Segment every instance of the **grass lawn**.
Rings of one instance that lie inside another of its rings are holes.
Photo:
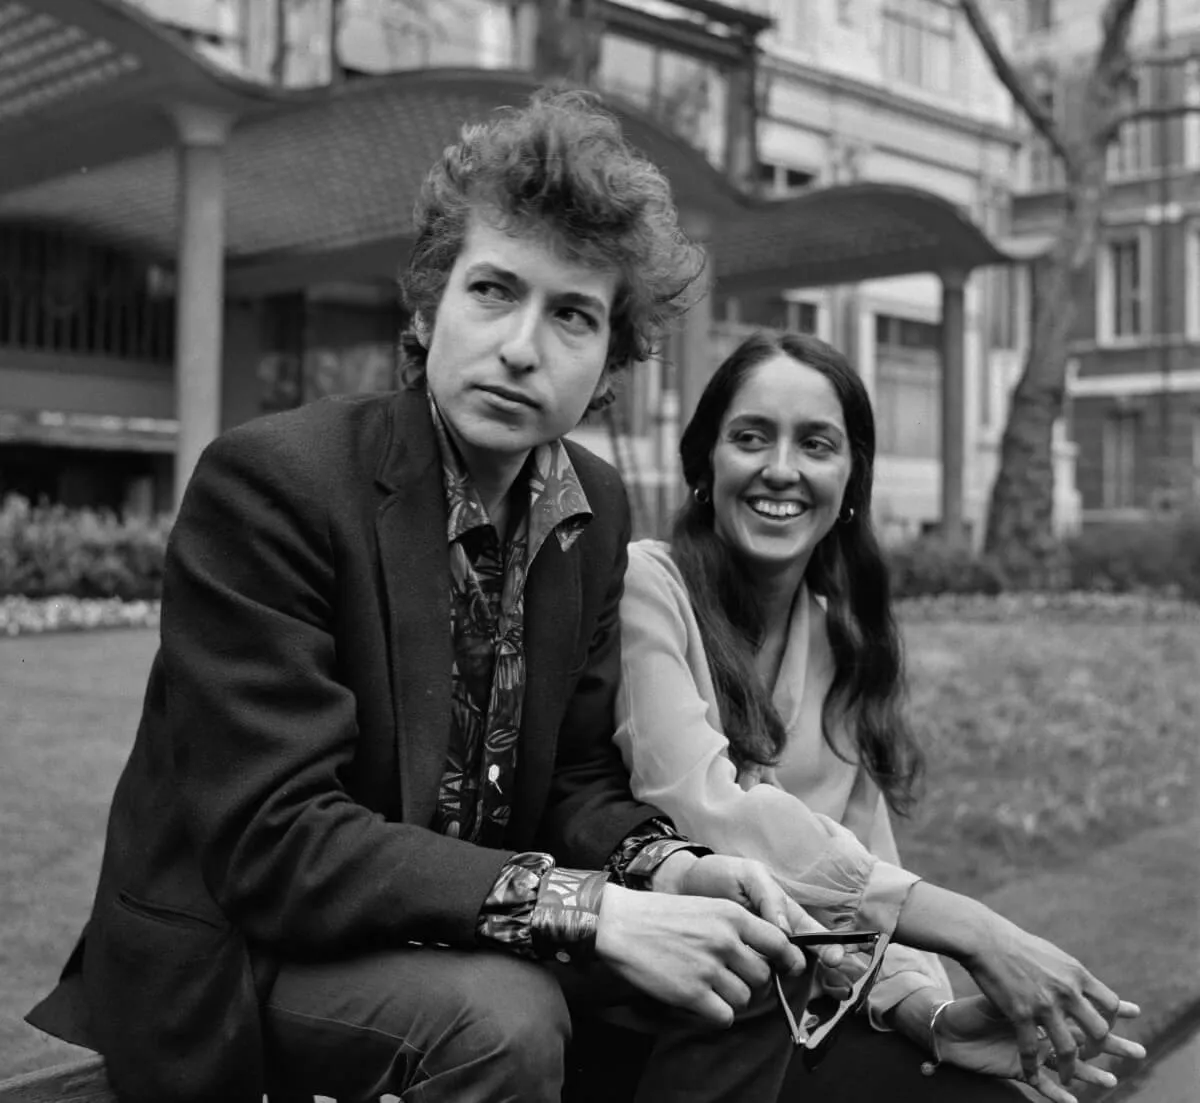
[[[897,840],[906,864],[926,877],[975,895],[1038,872],[1075,868],[1082,859],[1139,831],[1188,819],[1200,811],[1200,625],[1193,623],[1076,623],[1025,619],[1006,623],[914,623],[905,626],[911,687],[911,715],[929,756],[923,800],[910,818],[896,823]]]
[[[109,799],[135,730],[146,676],[158,634],[138,629],[0,639],[0,835],[5,841],[0,857],[0,1076],[52,1064],[77,1051],[47,1038],[20,1021],[22,1014],[52,985],[87,914],[98,871]]]
[[[1061,942],[1135,999],[1200,997],[1200,979],[1174,965],[1187,956],[1200,962],[1200,930],[1196,926],[1195,849],[1200,707],[1200,625],[1023,623],[915,623],[906,627],[913,684],[913,714],[930,751],[925,800],[911,819],[896,824],[901,851],[912,868],[951,887],[982,894],[1012,918]],[[0,860],[0,1076],[54,1063],[69,1052],[21,1023],[21,1014],[51,985],[85,916],[98,868],[107,803],[133,733],[156,634],[126,630],[0,640],[0,824],[6,842]]]

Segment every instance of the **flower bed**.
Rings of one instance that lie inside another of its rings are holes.
[[[1145,623],[1200,622],[1200,605],[1164,594],[1121,594],[1075,591],[1063,593],[943,594],[899,600],[896,607],[902,623],[952,622],[999,623],[1022,620],[1084,621],[1100,623]],[[156,600],[124,602],[116,598],[83,598],[63,595],[48,598],[0,597],[0,637],[52,632],[131,627],[158,627],[160,603]]]
[[[960,621],[994,623],[1038,618],[1056,621],[1084,621],[1105,623],[1180,622],[1200,622],[1200,605],[1170,594],[1070,591],[1066,592],[1019,592],[994,595],[947,593],[902,599],[896,605],[901,621],[914,622]]]
[[[94,599],[65,596],[37,599],[9,596],[0,599],[0,636],[14,636],[51,632],[74,631],[123,627],[157,627],[159,620],[159,603],[155,601],[139,601],[125,602],[115,598]]]

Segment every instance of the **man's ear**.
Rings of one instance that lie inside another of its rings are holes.
[[[430,341],[430,336],[431,328],[426,321],[424,316],[420,313],[414,313],[412,320],[412,331],[422,346],[428,350]]]
[[[616,398],[614,372],[607,366],[602,373],[587,407],[588,412],[595,412],[601,410],[615,402]]]

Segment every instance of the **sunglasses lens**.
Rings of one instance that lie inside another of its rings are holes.
[[[887,936],[881,936],[872,944],[870,962],[864,972],[852,982],[850,996],[840,1002],[827,994],[822,993],[793,1009],[776,977],[777,992],[789,1025],[789,1030],[795,1044],[804,1047],[804,1064],[810,1069],[815,1068],[831,1048],[841,1024],[864,1005],[879,973],[888,941]],[[810,957],[808,973],[811,973],[814,959]],[[805,995],[811,988],[805,985]]]

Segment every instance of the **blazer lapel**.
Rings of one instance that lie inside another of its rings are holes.
[[[391,492],[377,511],[376,527],[387,612],[388,654],[396,729],[402,816],[405,822],[428,826],[435,810],[439,786],[445,765],[451,722],[451,679],[453,659],[445,496],[425,394],[418,391],[398,394],[390,441],[377,475],[378,483]]]

